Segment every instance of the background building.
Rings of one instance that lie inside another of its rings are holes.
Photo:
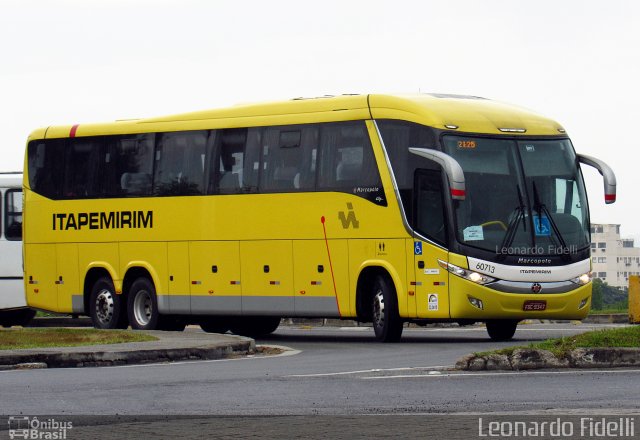
[[[628,280],[630,275],[640,275],[640,248],[634,246],[634,239],[624,239],[620,237],[620,224],[595,224],[591,223],[591,248],[593,276],[600,279],[610,285],[625,291],[628,289]]]

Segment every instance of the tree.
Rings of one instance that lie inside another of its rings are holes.
[[[628,308],[628,294],[615,287],[607,285],[609,284],[599,279],[594,277],[593,281],[592,294],[592,310],[615,309],[624,309]]]
[[[606,284],[599,279],[594,277],[593,281],[592,294],[592,304],[591,308],[595,310],[602,310],[604,302],[603,300],[604,294],[604,288]]]

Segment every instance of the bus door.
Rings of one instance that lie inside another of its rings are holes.
[[[446,210],[444,202],[444,188],[441,170],[419,169],[415,171],[414,180],[413,220],[414,238],[413,246],[414,256],[415,284],[411,287],[415,288],[416,314],[418,318],[449,318],[448,272],[439,265],[438,260],[448,262],[448,252],[446,248]]]

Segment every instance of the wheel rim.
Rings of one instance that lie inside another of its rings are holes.
[[[98,294],[96,298],[96,316],[100,323],[105,325],[110,324],[113,318],[114,311],[115,307],[115,303],[112,292],[106,289],[102,289]]]
[[[153,311],[151,296],[148,291],[144,290],[140,290],[137,294],[134,301],[133,308],[134,315],[136,320],[141,326],[145,326],[149,324]]]
[[[385,307],[383,293],[381,289],[378,289],[374,296],[373,301],[373,325],[377,328],[383,328],[385,320]]]

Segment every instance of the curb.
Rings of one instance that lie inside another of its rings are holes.
[[[223,359],[255,353],[255,340],[248,338],[229,335],[219,335],[214,342],[205,342],[202,338],[191,341],[172,343],[172,338],[163,338],[159,332],[144,332],[159,337],[159,341],[136,343],[115,344],[111,347],[103,345],[97,346],[62,347],[58,348],[13,350],[0,354],[0,370],[50,368],[70,368],[127,365],[137,364],[171,362],[190,360],[208,360]],[[171,332],[161,332],[166,334]]]
[[[578,368],[627,368],[640,366],[640,348],[622,348],[580,348],[572,350],[562,357],[557,357],[549,351],[538,349],[516,349],[510,355],[502,354],[494,354],[482,355],[470,354],[462,357],[455,363],[455,370],[472,371],[505,370],[518,371],[540,369]]]

